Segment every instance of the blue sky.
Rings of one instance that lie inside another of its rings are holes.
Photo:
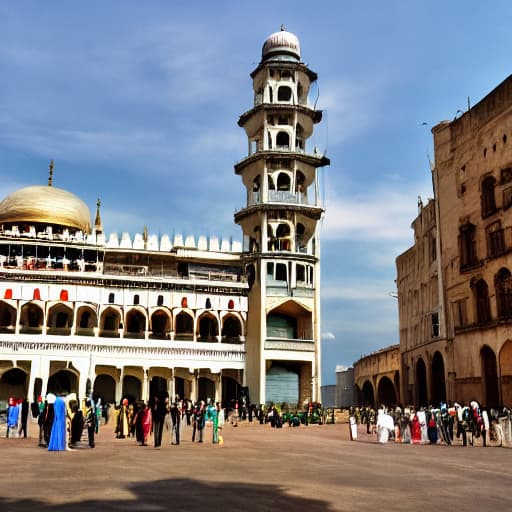
[[[467,109],[468,99],[475,104],[510,74],[512,2],[504,1],[340,1],[159,1],[17,2],[0,0],[0,197],[22,186],[46,183],[49,160],[55,159],[55,185],[78,194],[94,212],[96,199],[101,196],[103,224],[107,232],[142,232],[145,225],[154,234],[214,235],[241,240],[241,229],[232,221],[235,210],[244,206],[245,196],[240,178],[234,174],[233,165],[247,154],[247,141],[236,120],[252,103],[250,72],[258,65],[264,39],[283,24],[300,38],[303,59],[320,77],[312,93],[325,117],[309,144],[327,152],[332,165],[321,171],[326,213],[322,226],[322,286],[323,384],[334,383],[336,364],[350,365],[362,355],[398,342],[397,301],[389,294],[395,290],[395,258],[414,242],[410,225],[417,212],[417,196],[432,197],[428,157],[433,158],[430,127]]]

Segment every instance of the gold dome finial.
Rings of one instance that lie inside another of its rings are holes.
[[[101,201],[99,197],[96,204],[97,207],[95,221],[95,230],[96,234],[103,233],[102,223],[100,213],[100,211]]]
[[[52,159],[49,166],[49,171],[48,186],[51,187],[52,185],[53,179],[54,161],[53,159]]]

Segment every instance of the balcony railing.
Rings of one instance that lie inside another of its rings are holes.
[[[266,338],[264,345],[265,350],[284,350],[291,351],[314,352],[315,350],[315,344],[314,340],[296,339],[272,338]]]

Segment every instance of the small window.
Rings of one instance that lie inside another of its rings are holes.
[[[35,288],[33,294],[33,300],[41,300],[40,291],[40,289],[39,288]]]
[[[161,295],[159,295],[157,299],[157,305],[159,306],[163,306],[164,301],[164,297]]]
[[[135,305],[139,305],[140,303],[140,298],[138,294],[135,294],[133,300],[133,304]]]
[[[277,264],[276,265],[276,272],[275,279],[278,281],[287,281],[287,272],[286,265],[284,264],[279,263]]]
[[[108,300],[109,303],[112,304],[115,302],[115,294],[113,293],[109,293]]]
[[[209,309],[213,306],[211,306],[211,302],[210,298],[207,298],[206,301],[205,305],[205,309]]]
[[[432,338],[436,338],[439,337],[439,315],[436,311],[436,313],[432,313],[431,318],[431,334]]]
[[[181,307],[184,308],[188,308],[188,302],[187,297],[183,297],[181,301]]]
[[[63,301],[68,301],[68,291],[64,289],[60,291],[60,300]]]
[[[303,265],[297,265],[296,270],[296,278],[297,282],[299,282],[303,283],[306,281],[306,277],[305,266]]]
[[[280,86],[278,89],[278,101],[290,101],[290,100],[292,96],[292,91],[290,87],[286,86]]]
[[[268,262],[270,263],[267,263],[267,275],[272,278],[273,277],[274,269],[274,264],[272,262]]]
[[[230,299],[228,302],[228,309],[234,309],[234,303],[233,299]]]
[[[4,293],[4,299],[12,299],[13,295],[12,289],[8,288],[10,289],[6,289]]]

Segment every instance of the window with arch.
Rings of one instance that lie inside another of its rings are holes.
[[[252,196],[253,202],[260,202],[260,190],[261,188],[260,177],[259,175],[254,178],[252,186]]]
[[[163,295],[158,295],[157,302],[157,306],[163,306],[164,300],[164,299]]]
[[[488,257],[493,258],[502,255],[505,251],[505,245],[504,230],[502,229],[501,222],[497,221],[486,228],[487,239]]]
[[[218,335],[218,323],[216,319],[209,314],[206,314],[200,317],[199,324],[199,335],[200,341],[214,342],[218,340],[216,338]]]
[[[491,320],[489,296],[487,283],[482,278],[476,282],[474,286],[474,290],[476,302],[476,308],[477,324],[483,324],[487,323]]]
[[[140,296],[137,294],[135,294],[133,298],[133,304],[135,305],[139,305],[140,303]]]
[[[305,230],[305,226],[301,223],[297,223],[295,230],[297,252],[304,252],[306,251]]]
[[[108,299],[108,303],[113,304],[115,301],[115,294],[111,292],[110,294],[109,292]]]
[[[492,176],[487,176],[482,182],[481,207],[481,213],[484,218],[496,212],[495,191],[496,179]]]
[[[496,294],[497,298],[498,316],[501,318],[508,318],[512,317],[512,276],[510,272],[507,268],[502,268],[496,276],[495,280]]]
[[[288,133],[283,131],[281,131],[277,133],[276,138],[276,149],[289,149],[290,143],[290,137]]]
[[[183,297],[181,300],[181,307],[184,308],[188,308],[188,302],[187,297]]]
[[[176,339],[193,339],[193,318],[188,314],[184,312],[180,312],[176,318],[175,325]]]
[[[278,176],[277,183],[277,190],[280,191],[290,191],[291,185],[291,180],[289,175],[285,172],[281,172]]]
[[[478,263],[476,251],[475,229],[476,229],[474,225],[470,223],[466,223],[459,228],[459,240],[460,262],[461,270],[474,266]]]
[[[278,101],[288,102],[291,100],[292,96],[292,89],[288,86],[279,86],[278,91]]]
[[[39,288],[35,288],[33,292],[33,300],[41,300],[40,290]]]
[[[233,315],[227,315],[223,321],[221,334],[222,338],[222,342],[227,343],[239,343],[241,334],[241,324],[238,318]]]
[[[68,291],[64,289],[63,288],[60,292],[60,300],[63,301],[68,301]]]
[[[304,149],[304,130],[301,124],[297,122],[296,129],[296,149],[300,150]]]

